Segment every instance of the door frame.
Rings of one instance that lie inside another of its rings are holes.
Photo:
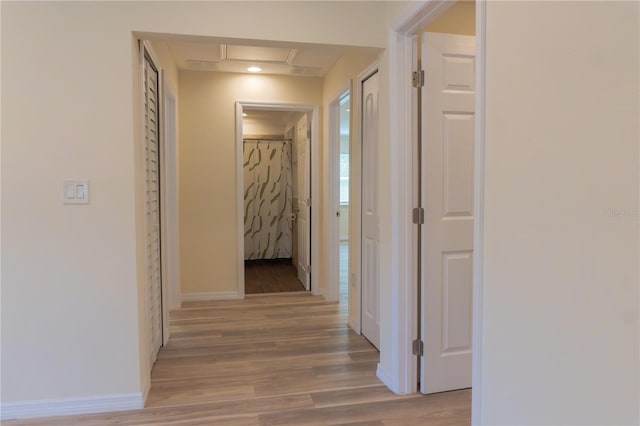
[[[138,62],[140,79],[140,114],[144,118],[144,79],[142,61],[144,61],[144,50],[148,53],[158,70],[159,74],[159,122],[160,136],[159,140],[160,156],[159,170],[160,176],[160,207],[161,265],[161,293],[162,301],[161,305],[162,329],[162,347],[166,344],[169,338],[169,310],[181,306],[179,243],[178,201],[178,185],[177,120],[177,105],[176,92],[169,82],[162,64],[154,50],[150,41],[141,36],[137,38],[140,47]],[[145,400],[150,388],[151,356],[151,347],[150,336],[146,336],[144,348],[146,352],[145,360],[149,361],[148,369],[149,375],[145,376],[144,382],[142,386]],[[173,119],[172,124],[167,119],[171,112],[167,107],[167,100],[174,102]],[[145,300],[144,304],[147,309],[148,291],[145,277],[145,284],[144,288]],[[145,149],[143,142],[141,157],[143,162],[141,167],[144,167]],[[141,135],[144,139],[145,125],[142,119]],[[148,330],[147,316],[143,315],[145,330]],[[145,263],[147,258],[147,249],[145,241]],[[168,127],[173,124],[172,132]],[[142,183],[145,189],[147,183]],[[172,133],[173,137],[166,137]]]
[[[340,207],[338,199],[338,189],[340,173],[339,165],[335,162],[340,152],[340,100],[346,95],[350,96],[349,102],[353,111],[353,103],[351,85],[347,84],[343,86],[329,102],[327,108],[328,113],[327,126],[328,143],[324,150],[326,169],[327,174],[324,195],[326,209],[325,213],[327,228],[328,242],[325,246],[325,254],[327,261],[327,291],[325,298],[331,302],[339,300],[339,290],[340,282],[339,277],[340,255],[335,246],[339,246],[339,220],[335,220],[335,216]],[[350,119],[349,144],[351,145],[352,136]],[[351,244],[351,225],[349,231],[349,239]],[[350,199],[353,197],[350,190]],[[360,332],[352,326],[356,332]],[[350,168],[350,178],[352,173]],[[348,289],[351,290],[351,284]]]
[[[237,204],[236,204],[238,223],[237,228],[238,254],[237,274],[238,272],[237,293],[239,299],[245,298],[244,249],[244,208],[243,195],[244,191],[243,172],[243,135],[242,116],[243,108],[258,108],[267,110],[303,112],[311,114],[311,136],[310,141],[311,161],[311,228],[310,232],[311,244],[310,262],[311,268],[311,295],[322,295],[323,291],[319,278],[320,274],[320,222],[327,219],[320,216],[319,173],[321,165],[320,159],[319,126],[319,106],[304,104],[254,101],[236,100],[236,184]]]
[[[160,167],[162,172],[161,185],[161,194],[163,201],[161,205],[163,221],[161,232],[163,232],[163,261],[165,266],[163,276],[163,291],[166,296],[162,299],[167,301],[162,308],[166,310],[166,335],[165,344],[169,337],[168,318],[168,311],[181,306],[180,270],[179,255],[179,214],[178,197],[179,185],[178,181],[179,171],[177,159],[177,101],[175,95],[175,89],[171,87],[165,73],[163,73],[162,85],[163,101],[163,132],[161,136],[162,150]]]
[[[160,134],[158,140],[158,160],[159,186],[158,195],[160,199],[158,204],[160,232],[160,242],[159,246],[160,254],[160,326],[161,334],[159,351],[165,343],[165,324],[168,324],[168,311],[165,306],[166,302],[164,269],[165,257],[163,243],[165,227],[163,226],[164,206],[162,180],[165,173],[162,162],[164,144],[163,140],[164,126],[164,71],[160,65],[161,63],[148,40],[140,39],[139,44],[139,62],[141,81],[141,104],[142,130],[141,135],[143,140],[142,147],[142,170],[145,170],[146,155],[146,124],[144,118],[146,112],[145,107],[145,98],[144,83],[146,78],[144,70],[144,63],[146,54],[158,72],[158,130]],[[151,325],[148,320],[148,315],[150,307],[148,304],[149,300],[148,271],[147,262],[149,258],[149,249],[147,243],[147,216],[145,208],[144,218],[145,226],[145,276],[144,295],[146,311],[144,315],[147,333],[146,344],[146,357],[150,371],[157,358],[158,353],[152,348],[153,340],[153,333],[149,331]],[[146,193],[148,189],[146,177],[143,177],[143,188]],[[145,395],[148,390],[145,385]]]
[[[413,167],[415,136],[413,131],[414,117],[416,113],[415,99],[411,85],[407,82],[413,70],[413,45],[415,37],[424,26],[435,19],[454,3],[446,0],[427,0],[412,3],[391,23],[388,46],[390,119],[389,130],[395,141],[390,160],[390,187],[394,189],[390,195],[392,207],[389,220],[391,232],[389,268],[391,281],[398,284],[391,286],[391,299],[400,302],[391,309],[389,321],[393,331],[382,346],[392,352],[384,358],[394,361],[387,364],[379,364],[378,377],[396,393],[403,394],[416,392],[416,361],[411,349],[411,341],[417,338],[416,331],[417,317],[413,305],[417,290],[415,275],[415,231],[411,216],[417,183]],[[479,0],[476,4],[476,116],[474,164],[474,213],[476,221],[474,227],[473,280],[473,335],[472,386],[474,390],[472,398],[472,425],[479,425],[481,418],[480,406],[482,385],[481,369],[482,357],[482,326],[484,211],[485,97],[485,78],[486,2]]]

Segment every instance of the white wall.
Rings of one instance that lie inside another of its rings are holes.
[[[382,22],[384,4],[372,2],[117,2],[2,3],[2,196],[2,403],[126,394],[143,392],[150,373],[144,352],[146,339],[144,284],[143,182],[139,82],[136,45],[132,32],[145,32],[384,47],[385,38]],[[84,206],[62,206],[61,199],[62,178],[90,178],[91,204]],[[332,22],[331,32],[327,30],[326,22]],[[196,281],[195,286],[211,284]]]
[[[638,215],[639,175],[639,10],[637,2],[487,2],[486,87],[486,139],[484,305],[481,404],[483,425],[562,425],[575,424],[626,425],[639,423],[639,346],[638,303],[639,219]]]
[[[243,134],[246,135],[256,136],[257,135],[263,136],[267,135],[272,136],[283,136],[284,134],[285,126],[280,123],[275,122],[267,120],[254,119],[248,118],[243,118]]]
[[[452,34],[471,35],[475,35],[475,13],[476,5],[474,0],[464,0],[457,2],[450,7],[435,20],[426,25],[423,30],[425,32],[434,32]]]
[[[73,17],[73,6],[61,4],[2,4],[2,10],[2,257],[2,402],[124,393],[140,391],[136,241],[136,225],[133,206],[134,192],[131,35],[120,22],[114,21],[109,31],[92,31],[91,23]],[[90,205],[62,205],[61,187],[63,178],[88,178],[90,182]]]

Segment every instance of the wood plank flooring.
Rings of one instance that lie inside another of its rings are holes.
[[[375,373],[379,355],[376,349],[365,339],[352,332],[346,325],[346,304],[329,304],[319,297],[302,292],[297,293],[251,296],[239,301],[199,302],[186,303],[184,307],[171,313],[171,337],[166,347],[162,348],[152,372],[151,388],[145,409],[110,413],[2,422],[7,425],[197,425],[265,426],[270,425],[401,425],[458,426],[470,424],[470,389],[427,396],[418,395],[396,396],[377,380]]]
[[[297,268],[291,263],[291,259],[275,259],[271,260],[253,260],[245,261],[245,294],[271,293],[280,292],[305,291],[304,287],[297,277]]]

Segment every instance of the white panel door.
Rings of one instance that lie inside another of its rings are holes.
[[[298,251],[297,256],[297,262],[298,278],[305,287],[306,290],[310,290],[311,285],[310,272],[310,205],[310,182],[311,170],[310,151],[309,125],[306,113],[298,122],[296,127],[297,161],[298,201],[297,224]]]
[[[422,60],[425,76],[422,100],[422,116],[423,172],[422,181],[425,218],[423,229],[422,324],[424,347],[421,372],[421,392],[431,393],[471,387],[472,292],[473,214],[474,103],[475,37],[425,32],[422,43]]]
[[[378,134],[378,71],[362,82],[361,90],[362,120],[362,275],[362,333],[374,346],[379,347],[379,218],[377,188]]]
[[[148,313],[150,340],[150,356],[153,363],[162,344],[162,306],[160,230],[160,170],[159,163],[160,159],[159,144],[159,86],[158,71],[145,52],[143,67],[144,74],[145,130],[145,209],[147,272]]]

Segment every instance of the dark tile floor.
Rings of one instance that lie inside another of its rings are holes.
[[[304,291],[304,287],[297,277],[297,269],[292,263],[292,259],[271,259],[269,260],[249,260],[245,261],[245,294],[251,294]],[[340,289],[340,293],[341,302],[345,302],[348,295],[348,242],[341,242],[340,247],[340,265],[339,269]]]
[[[245,261],[245,294],[269,293],[303,291],[305,290],[302,284],[297,277],[297,270],[292,263],[291,259],[272,259],[268,260],[255,260]]]

